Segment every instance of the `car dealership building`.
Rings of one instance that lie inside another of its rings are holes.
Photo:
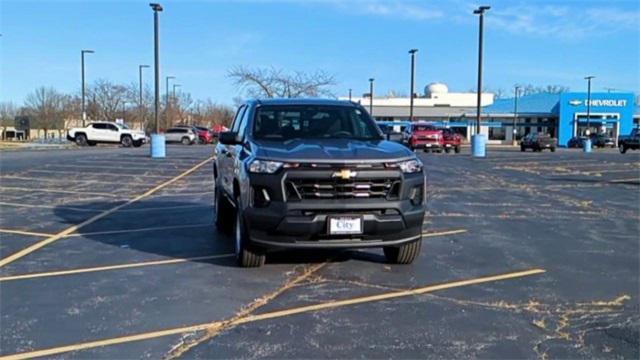
[[[589,123],[591,133],[607,133],[616,140],[618,136],[629,134],[632,128],[638,125],[640,117],[634,94],[630,92],[592,92],[589,121],[587,121],[587,104],[588,94],[584,92],[570,92],[558,94],[541,93],[518,97],[517,112],[514,98],[494,100],[494,94],[483,93],[481,99],[481,132],[488,135],[489,143],[499,143],[511,144],[515,133],[516,141],[530,133],[547,133],[556,138],[560,146],[566,146],[571,137],[584,134]],[[468,141],[475,131],[477,93],[449,93],[445,84],[434,83],[427,86],[424,95],[414,98],[414,121],[427,121],[443,127],[448,127],[465,136]],[[373,97],[373,117],[379,121],[407,121],[409,117],[409,98],[388,97],[384,98]],[[369,109],[371,98],[366,96],[352,99]]]

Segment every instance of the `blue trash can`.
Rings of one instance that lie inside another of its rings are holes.
[[[472,156],[475,157],[485,157],[486,155],[486,146],[487,136],[484,134],[477,134],[472,136]]]
[[[150,152],[151,150],[151,158],[165,158],[166,154],[165,136],[162,134],[152,134],[151,137]]]
[[[592,143],[590,139],[585,139],[583,142],[583,151],[584,153],[588,153],[592,152]]]

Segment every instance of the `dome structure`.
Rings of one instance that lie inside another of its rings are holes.
[[[431,98],[433,94],[443,94],[448,93],[449,90],[446,84],[442,83],[435,82],[428,84],[425,88],[425,95],[427,98]]]

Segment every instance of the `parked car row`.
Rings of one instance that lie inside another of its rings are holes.
[[[592,147],[601,148],[608,147],[615,148],[615,140],[610,136],[606,134],[591,134],[589,137],[585,136],[577,136],[570,139],[567,144],[567,147],[572,148],[582,148],[584,145],[584,141],[589,138],[591,141]]]
[[[80,146],[94,146],[99,143],[104,143],[119,144],[124,147],[138,147],[150,140],[144,131],[130,129],[127,125],[115,122],[102,121],[90,122],[87,126],[72,128],[67,131],[67,140],[74,142]],[[164,132],[167,143],[180,143],[185,145],[200,144],[212,144],[217,137],[219,132],[228,130],[223,126],[215,126],[212,130],[202,126],[188,125],[177,125],[165,130]]]

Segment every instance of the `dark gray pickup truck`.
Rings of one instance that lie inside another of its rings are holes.
[[[628,149],[636,150],[640,149],[640,130],[637,128],[631,131],[630,135],[624,136],[620,136],[618,140],[618,145],[620,153],[624,154]]]
[[[520,144],[520,148],[523,153],[526,149],[530,149],[539,152],[545,149],[549,149],[551,152],[555,152],[557,143],[556,139],[551,137],[547,134],[537,133],[531,133],[522,138]]]
[[[215,151],[214,173],[215,185],[215,219],[218,229],[233,233],[238,264],[244,267],[262,266],[268,251],[291,248],[332,249],[382,247],[389,263],[409,264],[419,255],[426,207],[426,180],[423,165],[413,152],[400,144],[387,140],[362,105],[347,101],[300,99],[251,100],[239,107],[230,132],[221,133]]]

